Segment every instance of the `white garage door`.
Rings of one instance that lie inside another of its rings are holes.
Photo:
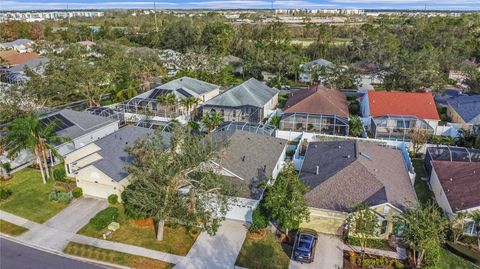
[[[250,206],[246,206],[240,205],[236,204],[238,205],[232,205],[230,206],[230,210],[227,212],[226,217],[228,219],[250,222],[252,221],[252,214],[254,209]]]
[[[77,184],[78,187],[82,188],[83,192],[83,194],[107,199],[109,195],[113,194],[117,194],[117,191],[113,189],[115,188],[113,186],[97,183],[88,182],[80,180]]]

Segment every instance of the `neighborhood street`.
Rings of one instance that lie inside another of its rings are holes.
[[[41,269],[39,268],[52,269],[93,269],[108,268],[72,259],[43,251],[17,243],[1,237],[0,240],[0,269],[29,269],[34,268]]]

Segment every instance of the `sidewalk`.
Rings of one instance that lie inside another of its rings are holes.
[[[63,252],[64,247],[71,241],[78,243],[106,249],[114,250],[134,255],[146,257],[176,264],[186,258],[184,257],[149,249],[121,243],[98,239],[77,234],[73,232],[68,232],[42,224],[36,223],[4,211],[0,210],[0,219],[2,219],[12,223],[29,229],[28,232],[16,238],[19,241],[28,245],[39,246],[50,251],[59,252]]]

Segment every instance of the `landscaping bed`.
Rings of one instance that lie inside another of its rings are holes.
[[[344,251],[344,257],[343,268],[348,269],[362,269],[367,268],[390,269],[401,269],[406,268],[404,262],[396,259],[374,255],[369,254],[365,254],[363,260],[361,257],[361,253],[350,251]]]
[[[447,250],[443,248],[440,248],[440,264],[442,269],[477,269],[480,267],[477,267],[473,264],[455,255]]]
[[[105,262],[112,263],[139,269],[148,269],[152,268],[161,269],[168,269],[173,268],[174,265],[166,262],[145,257],[133,255],[121,252],[105,249],[95,247],[76,243],[70,241],[64,250],[65,253],[72,255],[86,258]]]
[[[184,256],[186,255],[196,240],[200,232],[200,228],[190,228],[180,225],[166,224],[164,230],[164,237],[162,241],[157,241],[156,236],[155,228],[152,221],[150,225],[146,225],[142,220],[141,224],[131,219],[127,218],[121,205],[116,205],[115,208],[118,208],[118,215],[115,220],[120,224],[120,228],[114,232],[108,240],[142,247],[169,253]],[[89,223],[81,229],[78,233],[84,235],[101,239],[103,239],[103,234],[108,231],[106,227],[100,230],[96,229],[95,226],[97,222]]]
[[[66,207],[68,204],[56,201],[49,201],[48,197],[50,192],[55,189],[53,180],[43,184],[40,171],[32,168],[27,168],[12,174],[12,179],[6,182],[2,182],[2,187],[11,191],[12,193],[8,198],[0,203],[0,209],[38,223],[42,223],[54,216]]]
[[[291,246],[282,244],[275,239],[275,235],[268,231],[267,234],[257,239],[247,236],[238,255],[235,265],[251,269],[279,269],[288,268],[290,261]]]
[[[1,233],[7,234],[13,236],[17,236],[24,233],[24,232],[28,231],[28,229],[9,222],[0,219],[0,233]]]
[[[451,253],[479,266],[480,266],[480,252],[463,245],[452,243],[454,242],[447,242],[445,245],[445,249],[451,252]]]
[[[389,251],[396,251],[396,249],[390,246],[388,240],[380,239],[367,239],[367,245],[366,243],[367,248],[371,248]],[[357,247],[361,245],[359,239],[354,237],[350,237],[345,241],[350,245],[352,245]]]

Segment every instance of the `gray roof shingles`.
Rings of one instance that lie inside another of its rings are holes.
[[[272,177],[272,173],[287,144],[286,140],[270,136],[243,131],[238,130],[234,131],[218,131],[213,133],[214,139],[218,141],[226,142],[226,146],[221,150],[217,162],[221,166],[243,179],[229,177],[227,180],[231,182],[239,192],[239,196],[246,198],[259,199],[264,191],[255,187],[260,183]]]
[[[452,99],[448,101],[448,105],[452,107],[462,118],[466,123],[477,125],[480,125],[480,95],[471,96],[463,95]]]
[[[271,88],[259,81],[253,78],[251,78],[243,83],[228,90],[206,102],[204,105],[207,106],[236,107],[247,106],[262,107],[279,93],[278,89]]]
[[[309,206],[317,208],[348,212],[350,208],[360,203],[365,202],[372,206],[388,202],[401,209],[416,203],[416,196],[412,186],[400,151],[370,143],[350,141],[338,141],[334,142],[312,142],[308,146],[300,173],[300,178],[310,189],[305,197]]]
[[[118,182],[129,176],[126,170],[126,166],[132,161],[132,157],[130,157],[126,150],[134,144],[138,139],[145,138],[154,132],[154,130],[146,128],[133,126],[127,126],[120,129],[116,132],[104,137],[93,143],[102,149],[96,153],[102,156],[101,160],[96,161],[91,164],[108,176],[114,181]],[[164,133],[164,143],[169,141],[169,136]]]

